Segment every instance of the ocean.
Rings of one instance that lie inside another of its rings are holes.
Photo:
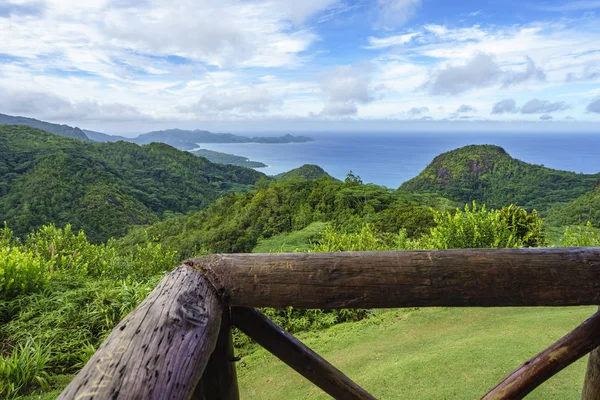
[[[269,175],[275,175],[306,164],[317,164],[337,179],[343,179],[350,170],[366,183],[373,183],[391,188],[397,188],[404,182],[419,174],[438,154],[470,144],[491,144],[501,146],[512,156],[529,163],[543,165],[550,168],[585,173],[600,173],[600,134],[577,134],[505,133],[481,134],[471,133],[464,134],[448,133],[389,134],[365,133],[314,133],[308,132],[299,134],[317,139],[313,142],[281,144],[262,144],[254,143],[232,144],[198,144],[202,148],[239,155],[270,165],[258,170]]]

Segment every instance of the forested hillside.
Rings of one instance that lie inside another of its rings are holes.
[[[54,223],[61,226],[69,222],[75,230],[83,229],[92,241],[97,242],[124,235],[131,226],[153,223],[167,217],[202,209],[227,192],[248,190],[263,174],[250,169],[212,163],[201,157],[177,150],[167,145],[156,143],[145,146],[122,142],[112,143],[91,143],[61,137],[28,126],[0,126],[0,216],[20,237],[45,224]]]
[[[383,232],[397,233],[403,228],[411,238],[428,231],[434,224],[433,215],[429,207],[442,210],[454,208],[456,204],[434,195],[415,195],[400,193],[375,185],[365,185],[354,182],[339,182],[326,176],[316,180],[293,179],[276,181],[271,183],[259,182],[259,190],[241,194],[231,194],[219,200],[205,210],[161,222],[146,228],[135,229],[121,241],[126,249],[136,244],[141,245],[151,237],[166,248],[178,252],[183,258],[204,252],[251,252],[261,239],[269,238],[282,233],[300,230],[317,221],[332,222],[339,231],[357,231],[367,222]]]
[[[473,200],[491,207],[501,207],[513,203],[528,209],[536,209],[544,214],[552,204],[570,201],[593,190],[600,178],[600,174],[588,175],[556,170],[514,159],[501,147],[489,145],[470,145],[439,155],[416,177],[404,183],[399,190],[403,192],[424,193],[434,193],[452,200],[465,203]]]
[[[548,213],[547,223],[558,226],[563,225],[584,224],[588,221],[595,227],[600,227],[600,186],[597,186],[594,190],[583,195],[569,202],[552,207]]]

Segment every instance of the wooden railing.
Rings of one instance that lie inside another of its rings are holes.
[[[153,292],[133,311],[121,321],[94,355],[61,395],[60,399],[239,399],[230,327],[234,325],[319,387],[336,399],[375,399],[371,395],[330,364],[259,312],[253,307],[346,308],[378,308],[444,306],[563,306],[600,304],[600,248],[554,248],[550,249],[478,249],[435,251],[251,254],[211,255],[185,262],[162,280]],[[591,352],[581,399],[600,399],[600,311],[554,344],[523,364],[485,395],[483,399],[520,399],[569,364]]]

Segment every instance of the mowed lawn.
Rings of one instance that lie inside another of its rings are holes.
[[[342,324],[316,333],[299,335],[300,339],[379,399],[478,399],[516,367],[563,336],[594,313],[598,307],[533,308],[434,308],[393,310],[362,322]],[[242,399],[278,400],[309,399],[330,399],[327,395],[269,353],[261,349],[238,361],[238,378]],[[552,378],[529,395],[527,399],[575,399],[579,397],[585,373],[586,356]]]

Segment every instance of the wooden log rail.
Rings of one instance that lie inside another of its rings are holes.
[[[564,306],[600,304],[600,248],[553,248],[549,249],[468,249],[437,251],[417,251],[212,255],[187,261],[166,277],[140,305],[120,322],[86,365],[61,394],[59,399],[239,399],[230,329],[234,324],[301,374],[336,399],[374,399],[374,397],[333,366],[257,311],[253,307],[343,308],[378,308],[444,306]],[[520,399],[558,371],[591,351],[582,399],[600,399],[600,312],[596,314],[559,341],[521,366],[485,395],[484,399]]]

